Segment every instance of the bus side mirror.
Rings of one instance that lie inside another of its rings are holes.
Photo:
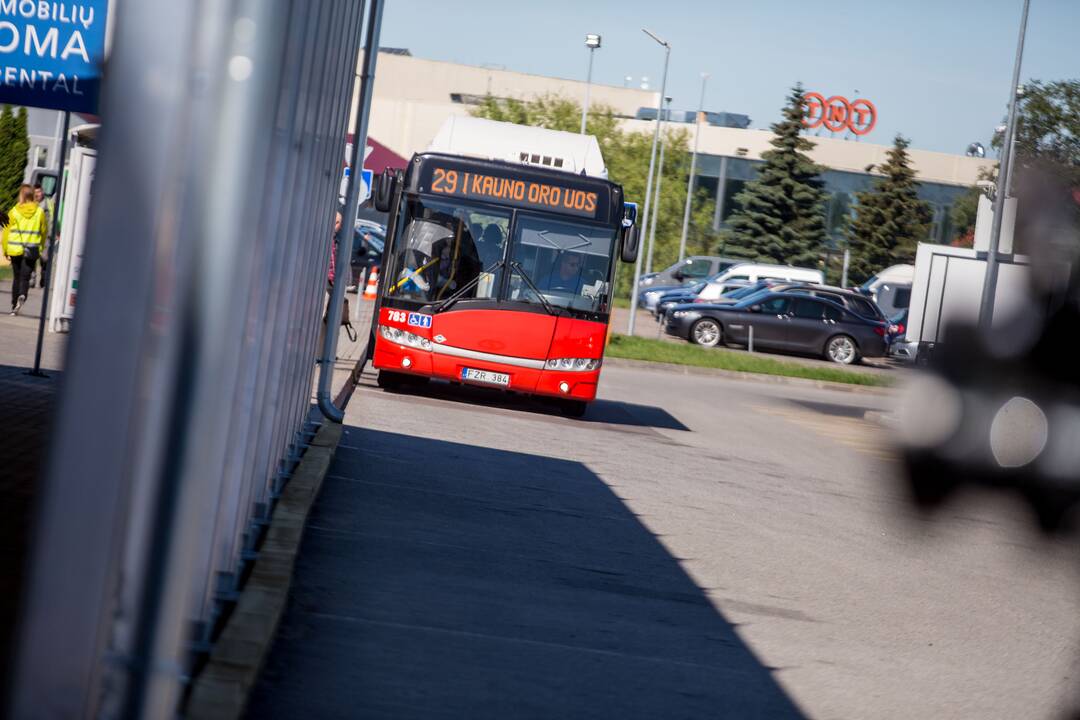
[[[396,189],[396,173],[392,170],[389,169],[379,174],[375,180],[373,192],[373,202],[375,209],[381,212],[389,212],[392,206],[393,197]]]
[[[634,263],[637,259],[639,247],[639,237],[638,228],[635,224],[624,228],[622,241],[621,254],[621,261],[628,263]]]

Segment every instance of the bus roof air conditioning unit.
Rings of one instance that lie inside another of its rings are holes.
[[[463,156],[540,166],[585,175],[606,178],[607,172],[597,140],[594,136],[520,125],[465,116],[452,116],[446,119],[430,145],[427,151]]]

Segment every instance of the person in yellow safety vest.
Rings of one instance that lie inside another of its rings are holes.
[[[26,300],[30,285],[29,280],[35,264],[41,256],[44,249],[47,231],[44,211],[34,200],[34,190],[30,184],[22,184],[19,191],[19,203],[8,211],[8,221],[2,235],[2,247],[4,256],[8,258],[11,263],[13,271],[11,315],[17,315]]]

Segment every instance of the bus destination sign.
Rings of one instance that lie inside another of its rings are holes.
[[[596,217],[598,202],[598,193],[594,191],[524,179],[501,177],[478,172],[436,166],[431,169],[430,189],[432,193],[472,199],[505,203],[534,209],[538,209],[592,218]]]

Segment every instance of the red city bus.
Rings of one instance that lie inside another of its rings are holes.
[[[621,187],[606,180],[550,168],[435,153],[414,155],[406,170],[382,173],[374,186],[375,207],[390,214],[378,298],[373,323],[373,363],[383,387],[426,382],[430,377],[560,399],[564,413],[579,417],[595,397],[610,319],[617,257],[633,263],[638,245],[632,204],[624,203]]]

